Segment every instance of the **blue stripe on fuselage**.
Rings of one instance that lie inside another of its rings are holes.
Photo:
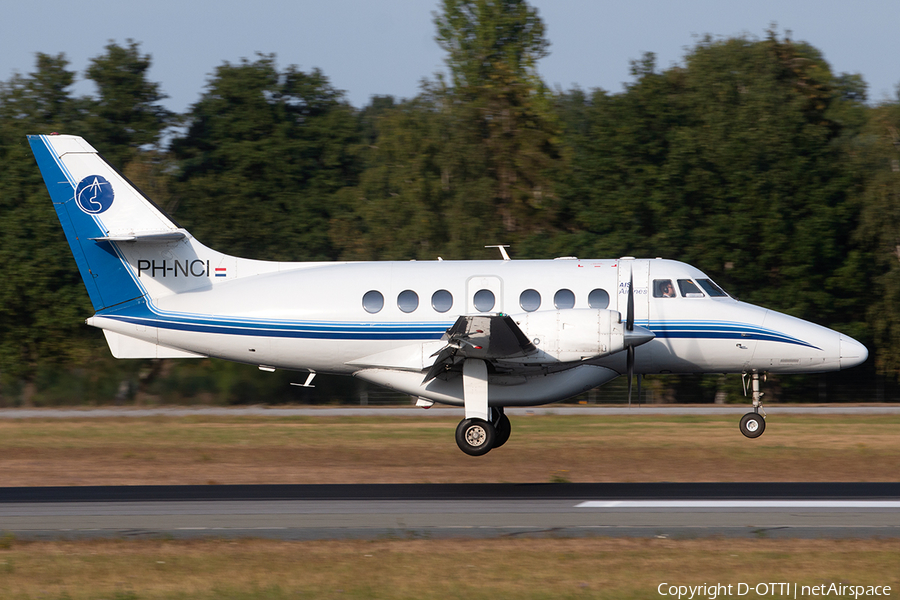
[[[657,322],[645,324],[658,338],[681,339],[725,339],[771,341],[798,345],[821,350],[821,349],[800,339],[792,337],[777,331],[747,324],[722,322],[684,321],[674,322]]]
[[[424,340],[439,339],[454,322],[422,323],[377,323],[306,321],[290,321],[246,318],[220,318],[181,314],[168,314],[148,305],[142,300],[96,314],[103,317],[131,324],[172,330],[247,336],[317,339],[366,340]]]
[[[131,324],[174,330],[231,335],[313,339],[356,340],[438,340],[454,322],[367,322],[299,321],[231,317],[223,318],[161,311],[140,299],[97,315]],[[726,339],[772,341],[820,349],[811,344],[775,331],[747,324],[715,322],[681,322],[673,323],[644,323],[660,339]]]

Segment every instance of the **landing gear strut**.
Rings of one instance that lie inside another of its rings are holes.
[[[492,423],[494,426],[497,433],[497,436],[494,442],[493,448],[499,448],[509,439],[511,432],[511,424],[509,419],[504,413],[503,407],[492,407]]]
[[[763,409],[761,400],[762,394],[759,386],[760,376],[758,370],[754,370],[749,373],[751,381],[753,408],[753,412],[748,413],[743,416],[740,421],[740,430],[742,434],[748,438],[756,438],[762,435],[765,430],[765,410]],[[747,391],[746,378],[748,374],[746,372],[742,374],[745,396]],[[762,414],[759,413],[762,408]]]

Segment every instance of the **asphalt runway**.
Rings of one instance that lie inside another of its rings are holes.
[[[653,483],[615,484],[446,484],[155,486],[0,488],[0,531],[22,539],[259,537],[286,540],[473,537],[572,537],[593,536],[693,538],[701,537],[846,538],[900,537],[900,482],[879,483]]]

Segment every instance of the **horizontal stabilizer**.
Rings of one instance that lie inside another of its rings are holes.
[[[94,241],[125,242],[138,242],[159,243],[179,241],[189,236],[185,229],[178,229],[174,231],[168,230],[154,232],[111,234],[105,236],[88,238]]]

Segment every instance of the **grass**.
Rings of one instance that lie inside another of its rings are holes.
[[[786,582],[808,585],[836,583],[891,586],[894,598],[900,588],[900,572],[897,568],[900,540],[688,540],[587,538],[583,539],[400,540],[291,542],[259,540],[210,540],[186,542],[135,540],[77,542],[16,542],[0,552],[0,598],[96,599],[270,599],[293,598],[467,599],[644,598],[658,597],[658,584],[687,585]],[[754,591],[742,597],[757,598]]]
[[[5,486],[241,483],[655,481],[896,481],[900,454],[900,418],[887,416],[771,415],[765,435],[750,441],[739,434],[735,416],[513,416],[513,436],[506,446],[477,459],[462,455],[452,439],[458,417],[297,418],[239,417],[32,419],[0,421],[0,480]],[[23,542],[7,535],[0,537],[0,598],[65,600],[226,599],[242,600],[304,598],[465,599],[654,598],[659,584],[686,585],[786,582],[809,586],[834,583],[892,586],[894,598],[900,589],[900,539],[873,540],[521,538],[285,542],[268,540],[112,540]]]
[[[576,416],[542,415],[513,417],[513,434],[507,445],[480,458],[465,457],[452,439],[459,415],[448,417],[183,417],[39,419],[0,420],[0,480],[4,486],[182,484],[461,482],[644,481],[893,481],[900,463],[900,417],[880,415],[771,415],[766,433],[754,441],[739,435],[736,416]]]

